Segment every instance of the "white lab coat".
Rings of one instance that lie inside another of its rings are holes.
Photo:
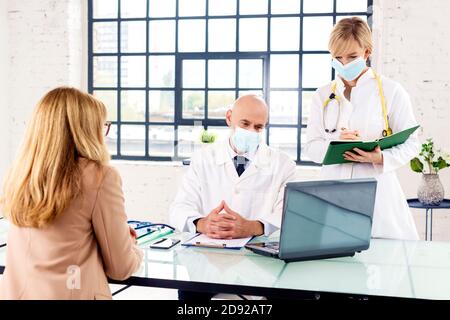
[[[192,223],[195,219],[205,217],[224,200],[230,208],[248,220],[260,220],[264,225],[264,234],[268,235],[280,228],[285,184],[295,178],[295,164],[288,155],[272,148],[263,143],[260,144],[253,159],[239,178],[233,162],[228,151],[228,141],[218,142],[212,145],[205,145],[193,156],[191,163],[173,203],[169,211],[170,223],[178,229],[182,231],[196,232],[196,226]]]
[[[321,164],[330,141],[338,139],[340,134],[340,128],[344,127],[353,130],[359,130],[362,140],[373,140],[381,137],[384,126],[384,121],[377,82],[372,69],[368,69],[361,77],[351,92],[351,98],[349,102],[344,96],[344,84],[340,78],[336,79],[337,83],[336,94],[341,98],[341,114],[339,122],[336,127],[337,111],[337,104],[334,99],[328,106],[327,121],[323,125],[323,103],[329,96],[331,92],[330,84],[317,89],[313,97],[307,129],[306,155],[314,162]],[[417,231],[403,192],[395,173],[397,169],[406,164],[419,153],[420,144],[416,132],[403,144],[383,151],[384,165],[378,165],[363,163],[353,163],[323,166],[321,172],[321,179],[341,179],[374,177],[377,181],[377,192],[373,220],[372,237],[412,240],[418,240]],[[409,96],[401,85],[381,75],[382,85],[387,106],[389,123],[394,133],[417,125],[413,112]],[[334,133],[325,133],[325,127],[339,129]]]

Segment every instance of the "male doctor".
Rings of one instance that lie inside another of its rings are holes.
[[[190,166],[175,199],[170,208],[170,223],[182,231],[199,232],[218,239],[228,239],[262,235],[268,235],[280,228],[285,184],[295,178],[295,163],[284,153],[267,146],[262,140],[262,135],[268,120],[268,108],[264,100],[254,95],[246,95],[237,99],[232,107],[226,114],[226,121],[230,129],[229,138],[225,141],[203,146],[192,157]]]

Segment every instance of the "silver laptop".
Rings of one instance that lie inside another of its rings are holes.
[[[259,242],[249,243],[245,246],[256,253],[278,258],[287,262],[330,258],[348,256],[352,256],[357,252],[368,249],[370,244],[373,214],[377,183],[375,179],[350,179],[344,180],[297,182],[288,183],[285,189],[281,229],[279,242]]]

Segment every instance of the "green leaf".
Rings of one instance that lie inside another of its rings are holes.
[[[411,169],[415,172],[422,173],[423,171],[423,165],[421,161],[416,157],[410,161],[410,165]]]
[[[441,156],[440,158],[439,156],[438,161],[437,161],[433,163],[433,167],[438,168],[438,170],[444,169],[445,168],[449,166],[449,165]]]

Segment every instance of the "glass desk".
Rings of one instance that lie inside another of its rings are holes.
[[[244,248],[240,250],[186,247],[179,245],[167,250],[144,248],[144,260],[139,270],[130,278],[124,281],[109,281],[120,284],[180,289],[185,290],[243,294],[263,296],[274,296],[292,298],[302,296],[305,292],[331,296],[344,294],[356,297],[365,297],[369,296],[429,299],[450,299],[450,243],[442,242],[408,241],[372,239],[370,249],[350,257],[301,262],[284,263],[283,261],[258,255]],[[4,270],[6,247],[0,249],[0,273]],[[191,235],[184,233],[170,235],[185,240]],[[278,239],[276,234],[269,239]],[[267,238],[260,238],[253,241],[260,240]]]

